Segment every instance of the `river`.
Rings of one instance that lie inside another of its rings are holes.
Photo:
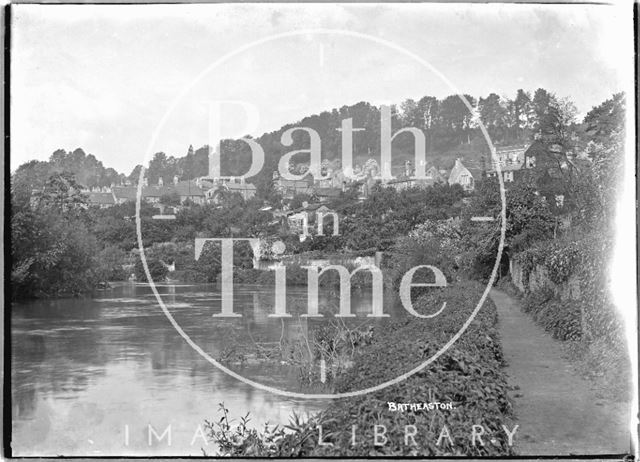
[[[253,426],[286,423],[293,411],[304,414],[320,411],[325,403],[312,400],[291,399],[252,387],[217,369],[187,344],[166,318],[150,288],[144,285],[123,284],[90,298],[42,300],[13,304],[11,314],[11,385],[14,456],[153,455],[202,455],[202,448],[210,454],[215,451],[202,437],[199,426],[207,419],[216,421],[218,404],[223,402],[235,420],[250,411]],[[212,313],[220,310],[220,292],[212,285],[165,285],[158,288],[167,307],[185,332],[202,349],[216,359],[226,358],[231,369],[245,377],[266,385],[289,391],[304,392],[299,368],[281,361],[259,361],[250,355],[237,357],[237,352],[269,348],[287,341],[291,344],[309,338],[317,321],[302,317],[307,297],[305,288],[287,288],[287,310],[294,315],[286,320],[267,317],[273,310],[273,289],[248,285],[234,285],[234,311],[241,314],[242,318],[228,319],[213,318]],[[374,322],[364,316],[371,310],[371,294],[367,292],[352,295],[352,311],[359,314],[352,322]],[[320,296],[320,308],[337,304],[337,294],[322,288]]]

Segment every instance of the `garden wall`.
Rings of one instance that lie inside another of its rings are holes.
[[[578,339],[590,342],[600,338],[610,344],[624,342],[622,319],[612,301],[608,283],[609,279],[607,263],[612,252],[612,241],[593,233],[582,236],[560,239],[542,243],[512,256],[510,263],[510,276],[513,283],[524,296],[524,310],[532,314],[534,319],[557,338],[563,340]]]
[[[573,274],[565,281],[560,283],[556,283],[551,280],[548,269],[542,264],[535,264],[527,276],[521,262],[512,259],[510,262],[509,274],[514,285],[518,288],[521,293],[525,294],[547,289],[551,291],[562,300],[581,300],[581,294],[580,279],[577,274]]]

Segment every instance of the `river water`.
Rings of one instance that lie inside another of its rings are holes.
[[[217,405],[223,401],[235,420],[250,411],[253,426],[286,423],[293,411],[304,414],[321,410],[326,403],[312,400],[291,399],[255,388],[218,370],[191,347],[169,323],[150,288],[143,285],[122,284],[91,298],[44,300],[11,305],[11,350],[12,442],[14,456],[41,455],[202,455],[202,448],[210,454],[215,450],[201,435],[204,419],[218,420]],[[227,359],[229,368],[241,375],[262,384],[289,391],[308,392],[300,382],[300,368],[277,360],[261,361],[250,355],[238,355],[239,351],[250,352],[309,339],[318,321],[300,316],[306,308],[306,288],[287,288],[287,310],[294,316],[285,320],[267,317],[275,310],[273,288],[244,285],[234,286],[234,311],[243,315],[239,319],[212,318],[212,313],[220,311],[220,293],[214,286],[166,285],[158,288],[167,307],[188,336],[204,351],[216,359]],[[359,314],[352,322],[373,323],[364,316],[371,310],[371,294],[367,291],[352,296],[352,312]],[[337,295],[326,289],[321,289],[319,307],[337,306]]]

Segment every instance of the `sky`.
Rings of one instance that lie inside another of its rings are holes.
[[[125,175],[157,151],[183,157],[191,143],[196,148],[213,141],[213,108],[220,107],[221,137],[256,136],[320,111],[364,101],[380,104],[431,95],[440,98],[460,92],[479,97],[493,92],[514,98],[518,87],[532,92],[541,87],[573,100],[581,116],[614,93],[631,87],[633,74],[632,17],[630,3],[625,6],[595,5],[325,4],[67,5],[13,5],[11,65],[11,170],[32,159],[45,160],[57,149],[73,150],[79,147]]]

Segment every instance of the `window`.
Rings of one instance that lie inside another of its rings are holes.
[[[528,156],[530,157],[527,157],[526,165],[527,163],[527,168],[534,168],[536,164],[536,160],[535,156]]]

